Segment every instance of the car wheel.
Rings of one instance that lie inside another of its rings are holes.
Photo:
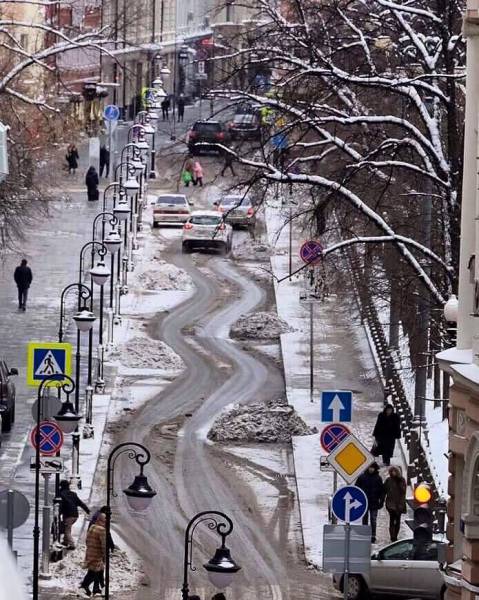
[[[154,228],[158,228],[159,224],[158,222],[153,221],[152,226]]]
[[[368,596],[366,587],[361,576],[357,575],[349,575],[348,582],[348,600],[360,600]],[[344,579],[343,582],[344,585]]]
[[[6,432],[10,431],[12,426],[11,411],[7,411],[3,414],[2,419],[2,431]]]

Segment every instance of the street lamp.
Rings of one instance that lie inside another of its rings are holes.
[[[458,300],[455,295],[451,295],[448,300],[445,304],[443,308],[444,316],[447,322],[457,323],[458,317]]]
[[[90,273],[92,284],[101,285],[105,284],[111,272],[107,269],[102,261],[107,252],[106,248],[101,242],[95,241],[91,241],[84,244],[80,251],[78,284],[81,284],[83,279],[84,256],[87,249],[91,248],[92,252],[92,262],[94,259],[94,252],[97,251],[100,258],[99,264],[91,269]],[[93,359],[93,330],[91,327],[89,331],[88,354],[88,373],[86,393],[86,426],[84,433],[91,430],[92,412],[92,396],[93,392],[92,383]],[[78,413],[79,407],[80,379],[80,349],[81,341],[80,330],[77,331],[77,339],[76,372],[75,407]],[[90,310],[93,310],[93,285],[90,290]],[[102,322],[103,316],[103,302],[100,305],[100,319]],[[78,311],[82,309],[79,296],[78,303]]]
[[[117,458],[125,452],[130,460],[135,460],[140,470],[139,474],[135,476],[134,480],[130,486],[123,491],[127,498],[128,503],[133,510],[142,511],[147,509],[157,492],[150,487],[147,478],[144,474],[144,466],[150,462],[151,454],[149,450],[141,444],[134,442],[125,442],[119,444],[111,450],[107,462],[107,489],[106,512],[106,538],[107,542],[106,546],[105,567],[105,600],[109,600],[110,566],[110,546],[108,543],[111,531],[111,496],[117,496],[113,488],[114,474],[114,469]]]
[[[203,565],[208,574],[208,578],[214,586],[221,589],[227,587],[231,582],[234,574],[238,572],[241,568],[232,558],[229,548],[226,547],[225,541],[227,536],[230,535],[233,529],[233,521],[225,514],[218,511],[204,511],[195,515],[188,524],[185,533],[183,584],[181,590],[182,596],[182,600],[188,600],[189,595],[188,574],[189,570],[195,570],[192,561],[192,549],[193,535],[196,528],[201,522],[207,522],[210,530],[215,529],[217,533],[221,538],[221,546],[216,550],[215,554],[207,563]]]
[[[42,415],[42,403],[45,388],[50,386],[55,385],[66,394],[68,403],[70,394],[74,391],[75,387],[74,379],[63,373],[51,377],[42,381],[39,386],[37,394],[37,424],[35,432],[35,484],[34,507],[33,549],[32,591],[32,596],[33,600],[39,600],[39,541],[40,535],[39,516],[40,494],[40,461],[41,457],[40,448],[40,426]]]
[[[73,433],[76,429],[81,418],[81,416],[76,412],[72,402],[68,399],[64,402],[63,402],[60,410],[57,415],[54,416],[54,419],[58,424],[64,433],[68,434]]]

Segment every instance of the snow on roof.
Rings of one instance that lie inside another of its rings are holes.
[[[467,381],[466,383],[479,386],[479,366],[474,364],[455,364],[451,366],[451,370],[454,378],[456,374]]]

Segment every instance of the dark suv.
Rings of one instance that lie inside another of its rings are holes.
[[[0,358],[0,413],[2,421],[2,431],[10,431],[12,425],[15,420],[15,403],[16,389],[11,377],[18,375],[18,370],[14,368],[8,369],[6,362]]]
[[[218,121],[196,121],[188,134],[188,147],[191,154],[198,154],[202,151],[213,150],[220,150],[211,145],[216,143],[221,144],[227,144],[230,140],[230,134],[224,124]],[[198,144],[211,144],[209,145],[204,145],[198,146]]]

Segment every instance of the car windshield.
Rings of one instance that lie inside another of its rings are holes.
[[[220,131],[221,127],[219,123],[196,123],[193,128],[194,131],[213,132],[211,133],[215,132]]]
[[[251,124],[253,123],[255,119],[255,115],[250,113],[251,114],[236,114],[234,118],[234,123],[241,124]]]
[[[156,203],[159,204],[165,204],[184,205],[186,202],[185,198],[180,196],[160,196],[159,198],[158,196]]]
[[[208,215],[196,215],[190,218],[190,223],[197,225],[202,225],[217,226],[221,224],[222,220],[220,216]]]
[[[221,205],[225,207],[236,207],[240,205],[243,207],[247,207],[251,205],[249,198],[244,198],[240,196],[229,196],[221,199]]]

